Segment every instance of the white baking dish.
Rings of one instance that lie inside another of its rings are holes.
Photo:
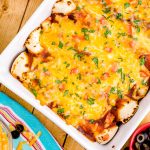
[[[18,54],[19,53],[24,50],[24,43],[30,32],[35,28],[40,25],[41,22],[50,15],[50,11],[55,1],[56,0],[45,0],[29,20],[19,33],[3,52],[0,56],[0,82],[33,106],[41,112],[71,136],[84,147],[87,149],[92,150],[109,150],[113,149],[120,150],[121,148],[144,117],[150,110],[150,93],[148,93],[146,97],[140,102],[139,108],[137,112],[131,120],[126,124],[121,126],[118,132],[111,142],[105,145],[101,145],[95,142],[95,143],[91,142],[72,126],[68,125],[60,118],[48,108],[45,106],[41,106],[37,100],[35,100],[34,96],[17,80],[10,74],[9,70],[13,60]]]

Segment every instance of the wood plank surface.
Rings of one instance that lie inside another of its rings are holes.
[[[16,34],[17,33],[25,11],[28,0],[0,0],[0,53],[4,49],[13,38]]]
[[[26,22],[31,16],[35,11],[37,8],[41,3],[42,2],[44,1],[42,0],[29,0],[27,4],[27,6],[26,11],[22,20],[21,27],[23,27],[23,26]]]
[[[25,23],[36,9],[40,4],[43,0],[0,0],[0,54],[3,50],[17,33],[20,29]],[[81,146],[74,140],[69,136],[62,130],[49,120],[42,114],[37,110],[23,100],[4,86],[2,85],[0,85],[0,91],[2,91],[14,99],[22,105],[37,117],[53,135],[56,139],[60,145],[64,147],[64,150],[83,150],[85,149]],[[150,121],[150,113],[149,113],[142,122],[142,124],[146,122]]]

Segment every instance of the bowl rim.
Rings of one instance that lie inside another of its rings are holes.
[[[133,143],[134,145],[135,138],[137,135],[138,134],[145,130],[149,127],[150,127],[150,122],[146,123],[141,125],[135,130],[130,139],[129,148],[129,150],[134,150],[133,147]]]

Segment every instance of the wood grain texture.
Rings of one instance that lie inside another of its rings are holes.
[[[5,90],[5,94],[7,94],[7,95],[15,100],[24,107],[30,112],[32,113],[33,111],[33,106],[32,106],[21,98],[15,94],[7,88]]]
[[[0,92],[4,92],[5,94],[6,88],[6,87],[1,84],[0,85]]]
[[[23,18],[21,25],[22,28],[23,26],[26,22],[31,16],[43,1],[44,0],[29,0],[28,4],[27,5],[26,11]]]
[[[4,49],[13,38],[16,34],[20,25],[22,18],[23,15],[27,4],[28,0],[0,0],[0,53]]]
[[[69,136],[68,136],[65,143],[64,148],[66,150],[84,150],[84,148],[73,139]]]

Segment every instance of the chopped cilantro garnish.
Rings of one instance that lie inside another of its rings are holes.
[[[82,33],[83,31],[85,40],[89,40],[89,34],[87,34],[87,32],[92,33],[94,33],[96,31],[92,29],[90,30],[89,30],[86,28],[82,28],[81,31]]]
[[[108,35],[111,35],[111,32],[107,27],[104,33],[104,35],[107,39]]]
[[[43,72],[47,72],[48,70],[48,69],[44,67],[43,70]]]
[[[116,19],[122,19],[123,17],[124,16],[120,13],[119,12],[116,16]]]
[[[80,72],[77,76],[77,79],[80,80],[81,80],[81,76]]]
[[[62,81],[62,82],[66,82],[67,84],[67,79],[69,78],[65,77],[64,78]]]
[[[87,32],[93,33],[96,31],[92,29]]]
[[[76,9],[80,11],[81,10],[81,6],[80,8],[78,5]]]
[[[140,21],[141,20],[135,20],[133,21],[135,25],[138,25]]]
[[[81,32],[85,33],[89,31],[88,30],[87,28],[83,28],[82,27]]]
[[[141,58],[140,59],[140,64],[141,66],[145,64],[145,58],[143,57]]]
[[[71,116],[69,115],[65,115],[64,118],[65,119],[69,118]]]
[[[80,97],[78,93],[76,93],[74,94],[78,97]]]
[[[59,114],[59,115],[63,113],[64,113],[64,108],[60,108],[57,110],[57,114]]]
[[[117,88],[113,87],[110,89],[110,93],[114,94],[116,90],[116,89]]]
[[[59,84],[63,82],[62,81],[57,79],[56,81],[55,79],[55,83]]]
[[[77,56],[78,60],[82,60],[80,59],[85,55],[82,53],[76,53],[74,56],[75,59]]]
[[[81,112],[81,114],[83,115],[87,112],[85,111]]]
[[[123,73],[121,73],[121,78],[123,84],[125,80],[125,74]]]
[[[84,108],[83,105],[80,105],[80,109],[83,109]]]
[[[102,11],[107,14],[108,13],[110,13],[111,9],[112,8],[108,7],[103,10]]]
[[[70,47],[66,50],[71,50],[75,51],[77,50],[73,47]]]
[[[126,33],[124,32],[120,33],[118,33],[118,38],[121,36],[126,36]]]
[[[84,36],[85,40],[89,40],[89,35],[88,34],[84,34]]]
[[[124,8],[126,8],[130,7],[130,3],[126,2],[125,4],[124,2]]]
[[[148,84],[147,81],[142,80],[141,84],[143,85],[147,85]]]
[[[69,90],[65,90],[64,95],[65,96],[67,96],[69,92]]]
[[[33,96],[37,97],[37,91],[35,89],[31,89],[31,92],[35,95]]]
[[[94,62],[97,67],[98,67],[98,59],[99,58],[95,57],[91,60]]]
[[[132,78],[129,79],[130,83],[133,83],[134,81],[134,79],[130,79]]]
[[[68,62],[66,65],[66,67],[67,69],[70,65]]]
[[[95,22],[98,23],[101,21],[97,19],[96,20]]]
[[[52,45],[53,45],[57,44],[53,41],[51,44]]]
[[[122,84],[125,80],[125,74],[123,73],[122,68],[119,68],[117,71],[118,74],[119,72],[121,76]]]
[[[123,97],[122,92],[121,90],[117,90],[117,94],[120,99],[124,98]]]
[[[66,65],[66,69],[67,68],[71,65],[65,61],[64,64]]]
[[[85,51],[89,48],[86,47],[85,46],[83,50]]]
[[[39,87],[41,87],[41,81],[42,80],[38,79],[37,80]]]
[[[58,47],[62,49],[63,48],[63,44],[60,40],[59,43]]]
[[[98,77],[98,81],[97,84],[101,84],[101,81]]]
[[[89,105],[93,105],[95,100],[96,99],[90,98],[89,99],[88,97],[87,102]]]
[[[142,0],[138,0],[138,5],[142,5]]]
[[[92,124],[96,121],[92,119],[91,119],[88,121]]]
[[[137,26],[136,28],[137,32],[140,32],[140,27]]]
[[[119,68],[117,71],[118,73],[122,73],[122,68]]]

